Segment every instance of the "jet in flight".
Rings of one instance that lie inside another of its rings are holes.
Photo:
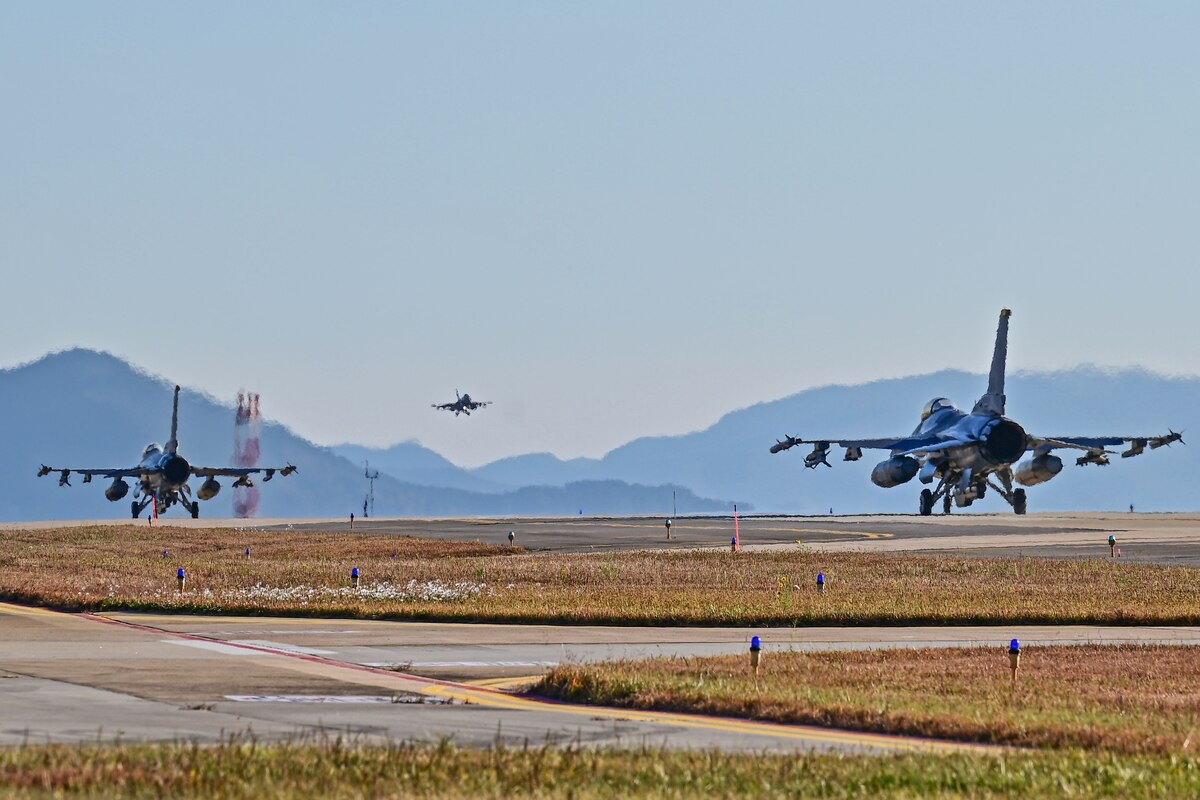
[[[175,386],[170,436],[165,445],[151,444],[144,447],[139,465],[129,468],[95,469],[77,469],[50,467],[43,464],[37,474],[42,477],[51,473],[59,473],[59,486],[70,486],[69,476],[73,473],[82,474],[85,485],[97,476],[113,479],[105,491],[105,497],[113,503],[125,497],[131,487],[125,478],[135,478],[137,487],[131,505],[132,517],[136,519],[151,502],[156,502],[156,514],[162,514],[174,504],[179,503],[196,519],[199,515],[199,502],[188,499],[192,493],[187,480],[193,476],[206,478],[197,491],[198,500],[209,500],[217,495],[221,487],[216,478],[222,476],[238,479],[231,485],[248,487],[253,485],[249,475],[264,472],[263,482],[269,481],[278,473],[284,477],[298,470],[292,464],[281,468],[254,468],[232,467],[214,468],[193,466],[178,453],[178,411],[180,387]]]
[[[432,407],[436,409],[453,411],[456,417],[460,414],[465,414],[469,416],[471,412],[491,404],[491,401],[473,401],[469,394],[464,394],[460,396],[456,390],[456,401],[452,403],[440,404],[433,404]]]
[[[919,424],[910,436],[873,439],[801,439],[789,436],[769,448],[775,454],[805,443],[815,446],[805,457],[805,467],[830,466],[827,457],[831,444],[845,447],[844,461],[858,461],[864,449],[891,450],[890,457],[875,466],[870,479],[881,488],[892,488],[916,478],[930,487],[920,492],[919,513],[928,517],[940,499],[945,513],[950,513],[952,503],[963,509],[984,496],[989,488],[1006,500],[1017,515],[1027,513],[1026,489],[1013,486],[1031,487],[1049,481],[1062,471],[1063,461],[1051,451],[1067,449],[1082,452],[1076,458],[1076,465],[1107,465],[1115,451],[1105,448],[1125,444],[1129,446],[1118,454],[1124,459],[1183,440],[1174,430],[1160,436],[1041,437],[1029,435],[1021,425],[1005,416],[1005,373],[1010,309],[1001,310],[987,390],[969,414],[956,408],[945,398],[935,398],[924,407]],[[1020,461],[1027,451],[1031,457]]]

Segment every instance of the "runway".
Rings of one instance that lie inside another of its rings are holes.
[[[851,732],[682,715],[572,706],[511,694],[556,664],[616,659],[745,653],[750,635],[761,635],[769,657],[771,651],[933,646],[1001,646],[1016,636],[1030,649],[1047,643],[1140,642],[1200,644],[1200,628],[1071,626],[827,628],[664,628],[417,623],[328,619],[132,614],[78,615],[0,604],[0,744],[113,740],[213,742],[237,733],[267,739],[343,735],[366,741],[452,739],[462,745],[569,743],[758,751],[828,750],[877,752],[958,746]],[[1094,514],[1042,514],[1020,517],[1001,515],[818,517],[751,517],[738,520],[745,550],[804,548],[831,551],[950,553],[958,555],[1107,558],[1110,533],[1130,561],[1200,566],[1200,515]],[[509,529],[530,553],[727,547],[734,526],[731,517],[675,518],[668,542],[663,518],[356,520],[355,532],[383,536],[411,535],[506,544]],[[162,523],[196,528],[234,526],[253,531],[349,530],[348,520],[171,520]],[[5,527],[57,527],[67,522]]]
[[[1200,567],[1200,514],[1045,513],[1020,516],[1009,514],[956,514],[927,517],[896,515],[803,517],[787,516],[744,516],[737,524],[744,549],[805,547],[824,551],[915,552],[980,556],[1067,558],[1090,558],[1108,556],[1107,536],[1116,535],[1123,557],[1136,562]],[[506,544],[508,531],[513,530],[518,545],[539,552],[598,552],[642,549],[727,548],[734,533],[733,518],[707,516],[672,519],[671,540],[666,537],[665,518],[631,517],[627,518],[375,519],[356,521],[354,531],[388,535],[405,535]],[[349,529],[348,521],[263,521],[262,530],[329,530],[331,525]]]
[[[1107,536],[1116,535],[1123,557],[1135,562],[1200,567],[1200,513],[1046,512],[1017,516],[1010,513],[933,515],[743,516],[738,524],[741,541],[746,549],[804,547],[823,551],[917,552],[988,557],[1092,558],[1108,556]],[[461,518],[391,518],[355,520],[354,533],[431,537],[435,539],[508,543],[507,532],[514,531],[517,545],[535,552],[608,552],[641,549],[727,548],[735,531],[732,516],[675,517],[670,541],[666,538],[665,517]],[[159,524],[189,528],[236,528],[251,531],[351,531],[349,519],[198,519],[166,517]],[[127,519],[0,523],[0,530],[129,524]]]
[[[76,615],[0,603],[0,745],[40,742],[86,743],[100,740],[213,742],[237,733],[267,739],[341,735],[364,741],[452,739],[461,745],[568,743],[759,751],[962,749],[962,745],[800,726],[563,704],[505,693],[499,689],[519,687],[554,664],[630,657],[743,653],[749,636],[759,632],[769,650],[978,645],[998,646],[1017,635],[1032,649],[1040,644],[1108,641],[1200,644],[1200,628],[1036,627],[746,629],[732,628],[630,628],[437,624],[351,620],[136,614]]]

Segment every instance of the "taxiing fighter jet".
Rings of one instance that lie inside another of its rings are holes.
[[[965,508],[984,496],[989,487],[1006,500],[1017,514],[1025,514],[1027,505],[1026,489],[1013,487],[1014,482],[1028,488],[1050,480],[1062,471],[1063,461],[1051,451],[1058,449],[1083,451],[1076,459],[1076,465],[1107,465],[1113,452],[1106,447],[1129,444],[1120,454],[1123,459],[1141,454],[1148,444],[1151,450],[1182,440],[1181,434],[1171,431],[1162,436],[1040,437],[1029,435],[1019,424],[1005,416],[1004,384],[1010,311],[1004,308],[1000,315],[988,388],[969,414],[954,407],[946,398],[934,398],[924,408],[918,426],[910,436],[875,439],[800,439],[789,436],[770,447],[771,453],[778,453],[800,444],[814,444],[814,448],[805,458],[805,466],[814,469],[821,464],[830,466],[827,457],[831,444],[845,447],[844,461],[859,461],[864,448],[890,450],[892,456],[876,465],[870,478],[878,486],[888,489],[918,478],[921,483],[935,486],[920,491],[919,514],[929,516],[938,500],[943,500],[943,513],[950,513],[952,503]],[[1017,463],[1028,450],[1032,457]]]
[[[220,476],[237,478],[233,486],[253,486],[249,476],[254,473],[264,472],[263,482],[271,480],[276,473],[286,476],[298,470],[292,464],[281,468],[247,468],[237,467],[213,468],[193,466],[178,453],[178,411],[180,387],[175,386],[170,436],[165,446],[150,444],[145,447],[138,465],[131,468],[93,469],[77,469],[50,467],[43,464],[37,473],[39,477],[58,472],[60,486],[70,486],[69,476],[73,473],[83,475],[83,483],[90,483],[96,475],[112,479],[112,483],[105,489],[105,498],[114,502],[124,498],[131,487],[125,478],[135,478],[137,487],[131,505],[132,518],[138,518],[143,510],[152,502],[156,502],[156,513],[161,514],[178,502],[196,519],[199,515],[199,502],[188,500],[192,493],[187,480],[193,476],[206,478],[197,491],[198,500],[208,500],[217,495],[221,487],[216,478]]]
[[[456,417],[460,414],[465,414],[469,416],[471,412],[491,404],[489,401],[473,401],[468,393],[460,396],[456,389],[456,401],[452,403],[440,404],[433,404],[432,407],[436,409],[453,411]]]

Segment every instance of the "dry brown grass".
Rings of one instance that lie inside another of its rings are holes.
[[[770,651],[768,644],[759,678],[749,670],[747,656],[619,662],[555,668],[533,691],[567,700],[635,708],[682,711],[1019,746],[1100,748],[1125,753],[1196,754],[1200,741],[1200,648],[1183,646],[1086,645],[1025,648],[1017,685],[1011,683],[1007,651],[1001,648],[937,649],[807,653]]]
[[[210,747],[182,745],[82,746],[55,745],[0,749],[0,798],[122,797],[127,798],[355,798],[571,798],[581,800],[636,797],[687,800],[698,797],[943,798],[1189,798],[1200,794],[1200,766],[1195,759],[1160,756],[1105,756],[1083,751],[1037,753],[856,755],[790,753],[763,755],[735,753],[546,746],[465,751],[445,742],[433,746],[397,745],[354,746],[338,742],[259,744],[234,742]]]
[[[1062,561],[793,552],[754,553],[654,551],[592,555],[533,555],[509,546],[333,532],[259,532],[130,526],[0,532],[0,598],[70,609],[114,608],[312,614],[425,619],[634,624],[711,624],[756,625],[974,623],[1107,623],[1200,624],[1200,570],[1124,563],[1110,559]],[[362,569],[363,590],[356,592],[325,587],[348,587],[351,567]],[[175,572],[180,565],[188,570],[187,592],[176,592]],[[819,570],[829,578],[827,593],[818,596],[813,582]]]

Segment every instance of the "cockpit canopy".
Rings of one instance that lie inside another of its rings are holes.
[[[930,401],[924,407],[921,414],[922,423],[935,413],[945,409],[953,408],[953,404],[946,398],[936,398]]]
[[[162,452],[162,446],[157,443],[149,443],[143,450],[142,458],[144,459],[153,452]]]

